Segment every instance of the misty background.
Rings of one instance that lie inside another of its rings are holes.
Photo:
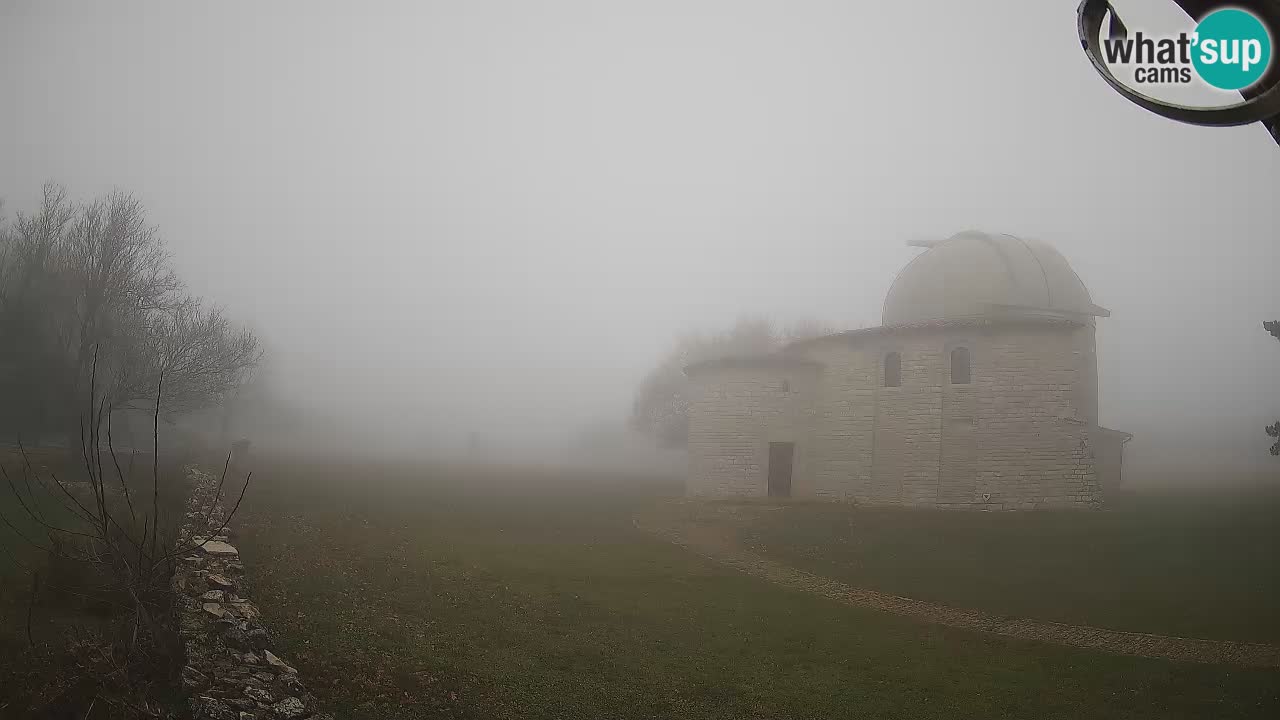
[[[624,425],[636,385],[685,330],[724,328],[746,312],[786,321],[811,316],[838,329],[878,325],[884,295],[897,271],[919,252],[904,242],[973,228],[1038,237],[1057,245],[1111,317],[1098,320],[1102,424],[1136,434],[1126,450],[1131,467],[1268,467],[1266,424],[1280,417],[1280,347],[1260,323],[1280,316],[1280,297],[1274,279],[1280,252],[1280,153],[1261,127],[1205,129],[1165,121],[1124,101],[1094,74],[1076,39],[1075,1],[910,4],[864,8],[848,2],[594,2],[232,3],[70,3],[0,0],[0,190],[6,216],[34,209],[44,180],[61,182],[80,200],[120,188],[136,194],[164,235],[188,286],[261,334],[267,354],[263,375],[300,412],[366,446],[404,451],[461,448],[477,430],[494,449],[557,453],[585,430]],[[1116,3],[1132,29],[1177,24],[1176,6],[1154,0]]]

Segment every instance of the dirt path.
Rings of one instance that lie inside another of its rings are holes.
[[[1117,654],[1203,663],[1280,668],[1280,647],[1262,644],[1186,638],[1111,630],[1085,626],[1003,617],[975,610],[960,609],[852,586],[774,561],[744,549],[738,544],[733,529],[668,512],[638,514],[635,526],[724,565],[783,587],[815,594],[847,605],[870,608],[940,625]]]

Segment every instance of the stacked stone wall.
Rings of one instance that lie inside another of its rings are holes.
[[[173,581],[178,604],[179,631],[186,653],[186,664],[181,673],[193,720],[332,720],[330,715],[318,712],[315,698],[305,689],[295,669],[276,654],[274,639],[261,621],[258,608],[248,597],[244,581],[244,567],[224,525],[226,509],[217,499],[218,477],[191,466],[187,469],[190,497],[179,538],[180,546],[196,548],[178,561]]]

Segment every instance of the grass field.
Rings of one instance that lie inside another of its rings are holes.
[[[890,593],[1010,616],[1188,637],[1280,643],[1280,494],[1274,486],[1219,493],[1184,491],[1122,496],[1103,512],[981,513],[852,508],[826,504],[799,504],[755,514],[756,521],[738,528],[743,543],[764,555],[825,576]]]
[[[479,473],[462,469],[258,463],[243,533],[237,542],[249,568],[252,592],[286,652],[318,694],[340,718],[1275,717],[1280,715],[1280,673],[1094,654],[910,622],[768,585],[739,575],[632,528],[633,511],[678,488],[623,478],[564,477],[514,469]],[[877,513],[879,551],[836,552],[824,559],[805,549],[839,537],[846,508],[793,506],[750,537],[772,553],[883,584],[998,606],[1075,613],[1075,601],[1039,597],[1060,592],[1044,571],[1008,561],[1030,551],[992,549],[1017,541],[1066,549],[1046,551],[1057,558],[1076,546],[1086,555],[1078,561],[1095,597],[1079,616],[1128,620],[1140,611],[1097,615],[1125,602],[1130,586],[1159,595],[1163,552],[1182,554],[1189,542],[1173,541],[1176,525],[1196,522],[1194,513],[1133,530],[1129,552],[1090,550],[1107,515]],[[1157,628],[1214,627],[1227,636],[1267,626],[1261,609],[1276,599],[1274,583],[1225,593],[1197,592],[1185,604],[1187,618],[1143,619]],[[1275,547],[1256,549],[1232,563],[1237,572],[1273,573]],[[1241,523],[1217,524],[1223,547],[1244,547],[1261,538]],[[949,554],[899,573],[903,558],[945,545]],[[1161,571],[1113,591],[1107,586],[1153,561]],[[1231,572],[1188,563],[1207,584]],[[1196,586],[1196,578],[1168,578],[1168,593]],[[988,577],[1004,578],[1006,590],[978,590]],[[1251,620],[1208,620],[1220,613],[1248,613]],[[944,566],[938,578],[925,577],[929,569]]]

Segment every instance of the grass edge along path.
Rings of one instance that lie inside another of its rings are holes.
[[[976,610],[956,608],[853,586],[780,563],[743,549],[723,531],[694,523],[678,521],[667,513],[642,513],[632,518],[635,527],[723,565],[779,586],[821,596],[846,605],[868,608],[944,626],[1109,653],[1159,659],[1265,668],[1280,668],[1280,647],[1258,643],[1188,638],[1104,629],[1087,626],[1005,617]]]

